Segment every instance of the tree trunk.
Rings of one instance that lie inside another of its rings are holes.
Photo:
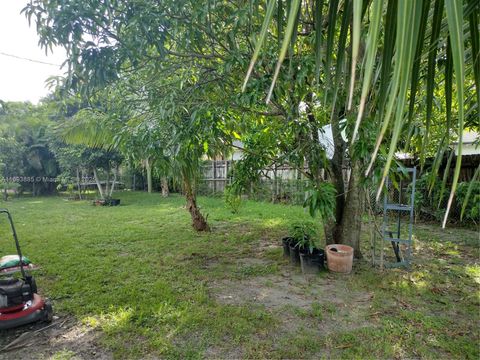
[[[191,215],[193,228],[197,231],[208,231],[210,230],[206,220],[198,208],[196,201],[196,197],[195,192],[189,179],[184,177],[184,190],[187,203],[187,209]]]
[[[344,207],[342,219],[337,225],[335,232],[339,243],[351,246],[354,250],[354,255],[357,259],[362,257],[360,249],[360,238],[362,221],[363,207],[363,190],[360,182],[361,174],[360,165],[357,163],[353,163],[352,166],[347,195]]]
[[[362,188],[360,181],[362,175],[359,161],[352,161],[350,165],[351,169],[350,177],[346,192],[343,174],[343,166],[345,162],[345,151],[346,145],[341,135],[340,126],[340,121],[337,117],[331,121],[334,144],[334,154],[331,163],[331,176],[335,187],[337,191],[336,204],[335,220],[325,224],[324,230],[327,244],[337,243],[351,246],[354,250],[354,255],[357,259],[362,257],[360,249],[360,238],[363,206]]]
[[[161,180],[161,185],[162,195],[163,197],[167,197],[169,196],[169,192],[168,179],[167,177],[162,177]]]
[[[101,199],[104,199],[104,193],[99,179],[98,176],[97,172],[95,168],[93,168],[93,172],[95,180],[96,181],[97,187],[99,191]]]
[[[334,146],[334,151],[333,156],[330,162],[330,168],[328,174],[336,190],[335,218],[324,222],[324,231],[327,245],[337,243],[339,243],[338,226],[342,221],[345,202],[345,188],[343,179],[342,170],[344,159],[344,155],[345,143],[341,135],[340,124],[338,116],[331,119],[331,127]]]
[[[111,198],[116,184],[118,168],[119,167],[115,167],[114,172],[114,176],[112,184],[109,195],[110,199]]]
[[[82,168],[81,171],[81,177],[82,181],[81,182],[81,187],[84,194],[86,190],[86,182],[88,181],[86,172],[84,168]]]
[[[149,158],[148,157],[145,161],[145,165],[147,174],[147,189],[148,193],[152,193],[152,165]]]
[[[111,171],[110,166],[108,166],[107,171],[106,185],[105,190],[105,195],[108,197],[110,193],[110,169]]]
[[[80,174],[78,166],[76,170],[77,181],[77,185],[79,200],[82,200],[81,190],[80,179]]]

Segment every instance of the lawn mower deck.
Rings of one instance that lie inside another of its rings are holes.
[[[39,321],[52,322],[53,310],[51,304],[47,301],[37,294],[33,294],[33,299],[23,304],[7,308],[0,309],[0,330],[4,330],[20,326]]]
[[[3,268],[0,274],[3,278],[0,278],[0,330],[3,330],[39,321],[45,321],[50,322],[53,317],[53,312],[52,307],[49,301],[42,298],[37,292],[37,287],[34,278],[25,272],[28,267],[24,261],[11,215],[6,209],[0,209],[0,213],[5,213],[9,220],[18,255],[18,263],[6,268]],[[21,277],[17,278],[10,275],[21,272]],[[8,273],[9,277],[5,277]]]

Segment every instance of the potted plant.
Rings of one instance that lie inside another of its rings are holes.
[[[293,240],[293,238],[289,236],[282,238],[283,253],[284,257],[289,258],[290,256],[290,246]]]
[[[319,249],[315,247],[312,249],[306,249],[308,250],[300,253],[301,268],[303,273],[308,273],[313,274],[317,273],[324,268],[324,264],[325,254],[323,249]]]
[[[109,197],[108,196],[105,200],[105,205],[108,206],[116,206],[120,205],[120,199],[116,199]]]
[[[300,263],[303,273],[316,273],[323,268],[324,260],[324,251],[317,248],[315,243],[317,236],[315,225],[311,222],[300,222],[292,224],[290,231],[290,239],[289,253],[291,261],[294,265]],[[284,244],[286,241],[284,238]]]
[[[292,224],[290,229],[289,253],[292,264],[299,264],[301,260],[300,259],[300,253],[308,252],[312,252],[315,247],[314,238],[315,240],[316,231],[313,223],[304,221],[302,222],[297,222]]]
[[[116,206],[120,205],[120,199],[114,199],[110,197],[106,197],[105,199],[97,199],[93,201],[93,205],[98,206]]]

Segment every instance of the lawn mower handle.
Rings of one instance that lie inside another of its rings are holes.
[[[8,210],[0,208],[0,213],[4,213],[7,215],[11,228],[13,237],[14,237],[16,247],[18,256],[19,256],[20,267],[21,273],[23,278],[26,279],[26,276],[23,264],[23,258],[21,250],[16,231],[14,225],[12,217]]]

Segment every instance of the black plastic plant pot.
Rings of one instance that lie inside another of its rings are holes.
[[[120,199],[110,199],[109,201],[109,205],[112,206],[116,206],[120,205]]]
[[[292,265],[296,265],[300,264],[300,255],[299,248],[295,246],[292,244],[289,245],[289,250],[290,260]]]
[[[290,245],[292,241],[292,238],[288,237],[286,237],[282,238],[283,253],[284,257],[289,258],[290,256]]]
[[[300,256],[302,273],[307,274],[315,274],[324,269],[324,262],[325,254],[323,250],[319,249],[313,249],[312,254],[308,251],[300,252]]]
[[[104,200],[104,201],[103,205],[106,206],[116,206],[120,205],[120,199],[112,199],[111,198]]]

